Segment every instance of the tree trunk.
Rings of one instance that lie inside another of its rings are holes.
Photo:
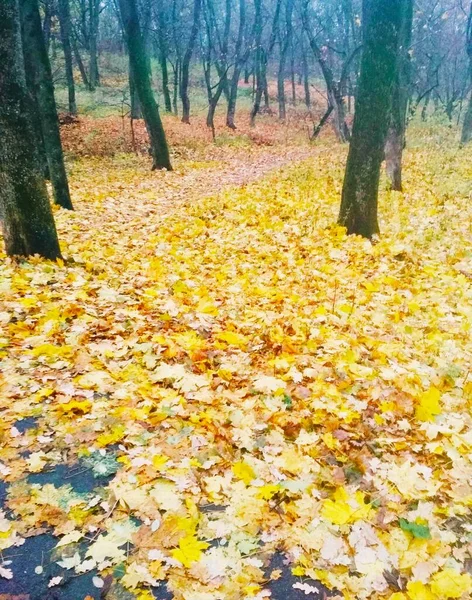
[[[269,58],[278,37],[279,23],[280,11],[281,13],[282,0],[277,0],[271,27],[271,33],[267,50],[265,50],[262,44],[263,23],[262,8],[262,0],[254,0],[255,10],[254,31],[254,35],[256,51],[256,65],[255,74],[256,84],[255,97],[250,120],[251,126],[255,126],[255,119],[260,110],[262,96],[264,96],[265,108],[268,113],[270,110],[270,99],[268,90],[267,75],[267,66]]]
[[[180,61],[181,60],[177,59],[175,64],[174,71],[173,94],[173,98],[172,103],[173,101],[172,111],[174,115],[178,116],[178,101],[180,82]]]
[[[130,98],[130,117],[134,120],[138,119],[142,119],[142,114],[141,105],[139,100],[139,96],[133,79],[131,62],[129,59],[129,70],[128,75]]]
[[[465,145],[472,141],[472,92],[469,97],[468,108],[464,120],[462,129],[461,140],[461,144]]]
[[[66,77],[68,89],[69,112],[73,115],[77,115],[77,108],[75,94],[75,86],[73,74],[73,66],[71,44],[71,30],[70,13],[69,0],[58,0],[58,13],[60,25],[61,39],[63,47],[65,62]]]
[[[40,113],[40,109],[37,91],[37,85],[34,71],[30,62],[25,60],[24,64],[27,98],[27,102],[29,103],[28,112],[30,114],[32,130],[34,134],[33,142],[35,146],[38,163],[39,168],[45,179],[50,180],[50,175],[41,122]],[[20,10],[20,20],[21,18],[21,8]]]
[[[67,209],[73,209],[64,162],[57,111],[54,94],[50,64],[42,33],[38,0],[20,0],[23,23],[23,43],[24,57],[33,78],[35,91],[37,97],[40,122],[51,182],[53,186],[54,198],[55,203]]]
[[[99,26],[100,4],[100,0],[89,0],[89,12],[90,16],[89,37],[89,49],[90,55],[89,70],[90,90],[94,91],[96,87],[100,85],[98,62],[98,44]]]
[[[161,4],[159,4],[157,8],[158,28],[159,63],[160,62],[162,81],[162,88],[164,100],[164,104],[166,112],[171,113],[172,111],[172,105],[169,87],[169,77],[167,59],[167,43],[165,33],[165,27],[166,27],[164,15]]]
[[[461,143],[465,145],[472,140],[472,90],[469,99],[468,108],[464,119],[461,137]],[[469,59],[469,74],[471,85],[472,83],[472,3],[471,5],[468,19],[467,32],[467,41],[466,46]]]
[[[46,0],[43,2],[44,8],[44,17],[42,26],[42,30],[45,44],[47,51],[49,51],[49,47],[51,35],[51,30],[53,13],[51,5],[51,0]]]
[[[158,107],[152,91],[148,61],[146,51],[139,24],[136,0],[119,0],[119,5],[129,56],[134,84],[136,87],[150,140],[153,163],[152,169],[163,169],[172,170],[167,142],[160,116]]]
[[[181,75],[180,92],[182,104],[182,122],[188,124],[190,123],[190,101],[188,93],[190,64],[197,37],[199,28],[202,0],[194,0],[193,21],[189,39],[182,63]]]
[[[347,228],[347,234],[358,234],[370,239],[379,232],[377,212],[380,172],[388,126],[388,118],[398,63],[397,57],[402,16],[405,4],[408,0],[363,0],[363,51],[352,138],[346,168],[339,219],[339,224]]]
[[[2,144],[0,144],[0,202],[3,214],[3,232],[7,255],[27,256],[37,254],[52,260],[60,258],[60,250],[54,221],[43,177],[39,170],[34,146],[32,146],[33,133],[31,129],[31,116],[28,111],[28,103],[21,45],[20,21],[18,0],[1,0],[0,5],[0,63],[2,67],[0,75],[0,129],[2,133]]]
[[[303,18],[305,30],[307,34],[310,46],[319,65],[325,81],[328,98],[328,105],[332,106],[334,113],[334,119],[335,129],[338,139],[342,144],[350,140],[350,132],[346,122],[345,108],[342,89],[342,82],[336,83],[334,75],[325,55],[319,46],[312,32],[306,8],[303,14]]]
[[[82,81],[87,90],[92,91],[88,77],[78,48],[76,39],[72,34],[71,40],[71,44],[74,56],[81,75]]]
[[[306,49],[302,48],[303,72],[303,79],[305,98],[305,104],[308,109],[312,108],[311,107],[311,95],[309,79],[309,68],[305,50]]]
[[[226,121],[227,128],[236,129],[235,120],[236,108],[240,73],[244,65],[249,58],[250,48],[249,48],[243,53],[244,36],[246,21],[246,0],[239,0],[239,21],[238,34],[235,51],[236,56],[235,60],[235,64],[229,88],[229,94]]]
[[[292,17],[294,0],[286,0],[285,9],[286,27],[280,54],[277,82],[278,101],[279,107],[279,119],[284,122],[286,118],[285,80],[285,71],[287,55],[290,48],[292,33]]]
[[[393,89],[390,123],[385,149],[386,168],[390,189],[397,191],[402,191],[402,163],[406,129],[411,68],[410,51],[412,33],[413,13],[413,0],[405,0],[405,4],[399,41],[397,73]]]

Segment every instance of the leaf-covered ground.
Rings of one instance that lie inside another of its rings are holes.
[[[65,260],[60,264],[37,260],[15,263],[0,255],[0,333],[1,447],[0,592],[26,598],[228,600],[321,598],[327,594],[348,599],[433,600],[470,597],[472,586],[472,376],[471,370],[472,278],[472,150],[456,150],[426,141],[407,153],[405,194],[381,194],[382,238],[377,245],[346,235],[335,224],[345,151],[329,142],[312,150],[236,148],[206,161],[176,160],[176,173],[151,173],[144,157],[82,158],[73,164],[71,179],[76,212],[55,211]]]

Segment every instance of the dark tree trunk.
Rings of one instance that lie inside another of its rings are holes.
[[[190,101],[188,92],[190,64],[194,49],[198,33],[199,28],[202,0],[194,0],[193,21],[189,39],[182,63],[180,89],[180,93],[182,104],[182,122],[188,124],[190,123]]]
[[[469,143],[472,139],[472,94],[471,92],[468,103],[468,108],[464,120],[462,130],[461,139],[461,143],[464,145]]]
[[[254,28],[255,36],[255,46],[256,50],[255,59],[255,70],[254,74],[256,85],[253,108],[252,109],[250,119],[250,124],[252,128],[255,124],[255,119],[260,110],[260,106],[263,90],[263,71],[262,66],[264,59],[264,51],[262,47],[262,32],[263,28],[262,13],[262,0],[254,0],[255,14]]]
[[[334,108],[332,104],[329,104],[327,109],[325,113],[316,127],[314,127],[313,133],[311,137],[311,141],[312,141],[316,140],[324,126],[327,122],[332,113]]]
[[[292,17],[294,2],[294,0],[286,0],[285,7],[286,26],[281,47],[277,80],[278,103],[279,107],[279,119],[284,122],[286,118],[285,78],[285,71],[287,55],[290,48],[292,35]]]
[[[38,107],[38,111],[51,182],[53,186],[54,198],[55,203],[67,209],[73,209],[64,162],[60,133],[49,59],[42,33],[40,16],[38,4],[38,0],[20,0],[23,23],[23,47],[25,62],[33,78],[33,83]]]
[[[461,141],[462,144],[466,144],[472,141],[472,90],[469,99],[468,108],[465,116],[462,130]],[[467,44],[466,46],[469,59],[469,72],[470,82],[472,85],[472,3],[471,5],[468,19],[467,34]]]
[[[346,227],[348,234],[358,234],[370,239],[379,232],[377,212],[380,171],[388,127],[388,118],[391,105],[393,85],[395,80],[398,64],[397,57],[402,16],[407,0],[363,0],[363,51],[352,138],[346,168],[339,219],[339,224]]]
[[[172,111],[174,115],[178,116],[178,100],[180,84],[180,61],[178,58],[175,63],[174,72],[173,92],[173,96],[172,103],[173,101]]]
[[[397,73],[393,89],[390,123],[385,149],[386,167],[390,188],[396,191],[402,191],[402,162],[405,139],[407,119],[407,113],[411,72],[410,48],[411,44],[413,16],[413,0],[405,0],[399,44]]]
[[[305,50],[303,48],[303,79],[305,99],[305,104],[308,109],[312,108],[311,107],[311,95],[309,77],[309,70],[308,63]]]
[[[87,90],[92,91],[85,67],[82,60],[77,44],[77,40],[75,38],[72,34],[71,40],[71,44],[75,60],[79,69],[81,75],[82,81]]]
[[[235,119],[239,80],[241,71],[244,65],[248,61],[250,51],[249,47],[244,53],[243,51],[244,35],[246,23],[246,0],[239,0],[239,19],[238,36],[235,51],[236,56],[235,60],[235,64],[230,84],[226,121],[227,128],[236,129]]]
[[[75,86],[73,74],[73,67],[71,43],[71,26],[69,0],[58,0],[58,13],[60,25],[61,37],[65,61],[66,77],[68,89],[69,112],[73,115],[77,115],[77,108],[75,94]]]
[[[25,60],[24,64],[27,98],[29,105],[28,111],[31,119],[31,127],[35,137],[32,141],[35,145],[38,164],[39,168],[45,179],[50,180],[50,175],[40,115],[40,109],[37,92],[37,85],[33,66],[30,61]],[[21,8],[20,10],[20,19],[21,17]]]
[[[42,27],[43,35],[46,48],[49,52],[49,47],[51,35],[51,30],[53,13],[51,4],[51,0],[46,0],[43,2],[44,10],[44,17]]]
[[[100,4],[100,0],[89,0],[89,13],[90,17],[89,24],[89,51],[90,55],[89,70],[90,88],[92,92],[100,83],[98,63],[98,42],[99,26]]]
[[[127,44],[133,79],[140,101],[143,114],[150,140],[153,163],[152,169],[163,169],[172,170],[167,142],[160,116],[158,106],[155,100],[152,89],[148,61],[144,42],[141,34],[137,11],[136,0],[119,0],[119,7]]]
[[[167,60],[168,52],[167,42],[165,33],[166,29],[165,17],[161,3],[160,2],[157,8],[158,32],[159,60],[161,69],[162,83],[162,88],[164,100],[164,104],[166,112],[171,113],[172,111],[172,105],[169,87],[169,77]]]
[[[139,96],[133,79],[131,62],[129,59],[129,70],[128,75],[130,98],[130,117],[134,120],[138,119],[142,119],[142,114],[141,105],[139,100]]]
[[[256,67],[255,72],[256,86],[254,102],[251,114],[250,122],[251,126],[255,126],[255,119],[260,110],[262,97],[264,96],[265,107],[266,111],[270,111],[270,99],[268,91],[267,76],[267,66],[269,58],[278,37],[279,21],[282,3],[282,0],[277,0],[271,27],[271,33],[267,50],[265,50],[262,44],[263,23],[262,6],[262,0],[254,0],[255,10],[254,35],[256,51]]]
[[[292,106],[296,106],[297,102],[296,89],[296,82],[295,63],[295,59],[293,45],[293,39],[292,37],[291,60],[291,78],[292,100]]]
[[[25,256],[37,254],[53,260],[61,257],[55,225],[43,176],[39,171],[35,149],[31,142],[33,135],[31,128],[31,116],[29,112],[21,46],[20,20],[18,0],[1,0],[0,5],[0,63],[2,67],[0,71],[0,129],[2,133],[2,142],[0,146],[0,202],[3,214],[3,233],[7,254]]]
[[[304,26],[307,33],[310,46],[319,65],[326,85],[328,100],[328,108],[331,106],[334,113],[335,130],[340,142],[344,143],[350,140],[350,132],[346,120],[344,100],[342,90],[342,82],[336,82],[331,68],[324,53],[317,43],[310,25],[307,11],[305,10],[303,14]]]

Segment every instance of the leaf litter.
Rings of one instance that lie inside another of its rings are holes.
[[[132,158],[78,160],[72,178],[78,212],[55,211],[66,260],[57,264],[37,259],[15,263],[2,257],[0,327],[2,430],[0,475],[9,488],[0,521],[0,550],[20,549],[26,538],[50,532],[57,542],[48,559],[68,574],[92,573],[90,596],[106,587],[108,597],[118,597],[123,588],[141,600],[150,599],[165,583],[174,598],[189,600],[265,599],[281,573],[266,571],[272,555],[281,551],[296,580],[291,590],[310,598],[326,587],[345,599],[435,600],[470,597],[472,534],[470,512],[472,503],[471,364],[472,271],[470,186],[472,161],[466,149],[449,151],[432,146],[408,152],[406,194],[382,194],[383,236],[376,245],[346,235],[334,224],[342,178],[342,152],[321,145],[313,158],[275,171],[259,181],[225,188],[217,172],[183,161],[176,174],[149,174]],[[63,465],[78,465],[101,485],[77,491],[67,480],[33,480]],[[7,560],[3,561],[0,578],[14,577]],[[62,573],[49,579],[51,588],[64,584]],[[198,179],[195,195],[188,193]]]

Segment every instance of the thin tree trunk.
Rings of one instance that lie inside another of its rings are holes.
[[[188,124],[190,123],[190,101],[188,92],[190,64],[197,37],[199,28],[202,0],[194,0],[193,21],[188,44],[182,62],[181,77],[180,92],[182,104],[182,122]]]
[[[265,107],[266,111],[270,112],[270,99],[268,91],[267,74],[267,66],[268,60],[278,37],[279,20],[282,3],[282,0],[277,0],[271,27],[271,35],[269,41],[267,53],[262,45],[263,22],[262,9],[262,0],[254,0],[255,11],[254,34],[256,53],[256,66],[255,73],[256,87],[253,107],[251,113],[250,122],[251,126],[255,126],[255,119],[260,110],[261,100],[264,95]]]
[[[378,192],[381,166],[388,127],[388,118],[398,63],[397,57],[402,14],[407,0],[363,0],[363,27],[364,43],[352,138],[346,168],[339,219],[339,224],[347,228],[348,234],[358,234],[370,239],[379,232],[378,219]]]
[[[3,234],[7,254],[25,256],[37,254],[53,260],[61,257],[55,225],[43,176],[39,171],[35,149],[31,142],[33,135],[31,128],[31,117],[29,113],[21,44],[20,20],[18,0],[1,0],[0,5],[0,63],[2,67],[0,75],[0,129],[2,133],[2,144],[0,144],[0,202],[3,214]]]
[[[295,64],[295,60],[293,48],[293,44],[292,42],[291,57],[291,78],[292,100],[292,106],[296,106],[297,102],[296,89],[296,81]]]
[[[92,91],[88,77],[78,48],[76,39],[72,34],[71,40],[71,44],[75,60],[79,69],[81,75],[82,81],[87,90]]]
[[[136,0],[119,0],[120,12],[126,39],[134,84],[136,87],[150,140],[153,163],[152,169],[163,169],[172,170],[167,142],[160,116],[158,106],[155,100],[152,89],[149,68],[144,41],[141,34],[136,3]]]
[[[167,59],[167,43],[165,33],[165,29],[166,25],[164,15],[160,2],[157,8],[158,30],[159,61],[160,62],[162,81],[162,88],[164,100],[164,104],[166,112],[171,113],[172,111],[172,105],[169,87],[169,77]]]
[[[311,137],[311,141],[312,141],[316,140],[319,135],[320,134],[322,129],[327,122],[332,113],[334,108],[332,104],[329,104],[327,109],[325,113],[321,119],[318,125],[314,128],[313,133]]]
[[[49,47],[51,35],[51,30],[53,13],[51,5],[51,0],[46,0],[43,2],[44,8],[44,17],[42,27],[43,35],[46,48],[49,52]]]
[[[307,33],[310,46],[322,72],[325,81],[328,98],[328,103],[333,106],[335,130],[340,142],[344,143],[350,140],[350,132],[346,122],[345,107],[342,92],[342,86],[341,82],[337,83],[334,78],[333,72],[327,61],[325,56],[312,33],[307,11],[305,10],[303,14],[304,26]]]
[[[174,69],[173,95],[173,114],[177,116],[178,114],[178,100],[180,83],[180,61],[181,60],[177,59]]]
[[[312,108],[311,107],[311,95],[309,77],[309,68],[305,48],[302,48],[303,72],[303,79],[305,99],[305,104],[308,109]]]
[[[77,108],[75,94],[75,86],[73,74],[73,66],[71,44],[71,36],[70,13],[69,0],[58,0],[58,13],[60,25],[61,37],[65,61],[66,77],[68,89],[68,104],[69,112],[73,115],[77,115]]]
[[[142,113],[141,106],[138,93],[133,79],[131,62],[128,56],[129,67],[128,78],[129,83],[130,103],[130,117],[134,120],[138,119],[142,119]]]
[[[461,137],[461,144],[468,144],[472,139],[472,90],[469,97],[468,108],[464,119]],[[467,40],[466,47],[469,59],[469,74],[471,85],[472,83],[472,3],[471,5],[468,19],[467,32]]]
[[[23,22],[23,40],[24,58],[34,79],[34,85],[37,99],[42,133],[50,177],[52,183],[55,203],[67,209],[73,209],[69,189],[63,154],[51,71],[48,54],[43,40],[38,2],[37,0],[20,0]]]
[[[281,47],[277,81],[277,86],[279,110],[279,119],[284,122],[286,118],[285,80],[285,70],[287,55],[290,47],[292,36],[292,17],[294,0],[286,0],[285,9],[285,17],[286,23],[285,34],[283,37],[283,43]]]
[[[99,26],[100,4],[100,0],[89,0],[89,11],[90,17],[89,24],[90,22],[89,31],[89,51],[90,55],[89,70],[90,87],[91,91],[94,91],[96,87],[100,85],[100,81],[98,63],[98,44]]]
[[[466,113],[463,124],[461,138],[461,144],[465,145],[472,141],[472,91],[469,98],[467,113]]]
[[[250,48],[249,48],[243,53],[244,34],[246,23],[246,0],[239,0],[239,21],[238,34],[235,51],[236,56],[235,60],[235,64],[230,84],[226,121],[227,128],[236,129],[235,120],[236,108],[238,92],[239,79],[242,68],[249,58]]]
[[[402,191],[402,164],[405,141],[410,80],[411,64],[409,52],[411,44],[413,16],[413,0],[405,0],[405,12],[402,16],[402,25],[400,33],[400,40],[398,54],[398,64],[396,77],[393,90],[390,124],[385,147],[386,168],[390,189],[397,191]]]

